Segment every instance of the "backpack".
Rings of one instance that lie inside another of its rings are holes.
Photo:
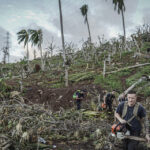
[[[81,92],[81,90],[77,90],[73,95],[73,99],[77,99],[77,92]]]
[[[107,104],[103,103],[101,104],[101,108],[106,109],[106,105]]]
[[[112,94],[110,93],[109,92],[106,96],[106,104],[111,103],[112,103]]]

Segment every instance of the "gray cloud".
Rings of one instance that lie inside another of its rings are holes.
[[[87,39],[88,35],[87,28],[86,24],[84,24],[84,19],[82,15],[81,16],[80,8],[83,4],[87,3],[89,7],[88,16],[89,21],[92,37],[95,41],[96,40],[98,35],[100,35],[100,36],[104,34],[106,38],[109,38],[110,28],[114,27],[118,32],[118,33],[122,34],[122,20],[121,15],[118,15],[117,11],[114,11],[114,7],[112,3],[112,1],[106,1],[102,0],[102,1],[97,0],[93,1],[88,0],[84,2],[80,3],[77,1],[63,0],[62,3],[63,18],[64,26],[64,33],[70,35],[70,38],[66,38],[66,40],[70,40],[71,41],[76,42],[82,39],[82,38]],[[137,7],[137,3],[135,3],[139,0],[134,1],[134,2],[127,0],[125,4],[126,6],[125,19],[126,25],[126,29],[130,28],[135,23],[131,20],[135,12]],[[60,28],[59,18],[55,16],[56,17],[52,20],[51,20],[58,29]],[[57,15],[59,15],[58,12]]]
[[[150,9],[148,8],[141,11],[143,11],[143,19],[144,23],[149,24],[150,24]]]
[[[114,35],[123,34],[121,13],[119,16],[117,12],[118,11],[114,11],[114,7],[111,0],[61,0],[62,4],[63,21],[65,38],[65,42],[73,42],[78,44],[82,39],[86,40],[88,36],[87,26],[84,23],[84,19],[80,11],[80,7],[84,4],[88,4],[89,7],[88,16],[90,28],[93,42],[97,41],[97,36],[105,35],[106,38],[110,38]],[[12,32],[16,34],[21,28],[34,28],[32,29],[42,28],[44,37],[43,47],[46,48],[53,37],[56,45],[61,46],[60,29],[59,13],[58,0],[28,0],[24,1],[18,0],[6,0],[2,2],[0,7],[3,8],[4,14],[10,17],[11,13],[14,13],[11,19],[14,18],[18,26],[14,26],[13,30]],[[145,20],[145,22],[149,23],[150,17],[150,5],[145,8],[145,7],[140,11],[139,6],[141,0],[125,0],[126,11],[125,12],[125,18],[126,28],[127,34],[131,33],[137,24],[136,17],[140,14],[143,18],[143,24]],[[142,4],[146,2],[146,0],[142,0]],[[7,11],[7,12],[4,11],[4,7]],[[6,8],[11,8],[7,10]],[[25,54],[23,52],[21,55]],[[33,17],[32,15],[33,12]]]

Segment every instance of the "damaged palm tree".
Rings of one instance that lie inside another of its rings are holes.
[[[43,57],[42,42],[43,44],[43,33],[41,29],[35,30],[30,29],[29,31],[30,37],[30,39],[28,39],[32,42],[32,46],[35,45],[33,46],[37,46],[40,51],[41,59],[41,64],[42,68],[41,66],[43,72],[45,69],[45,61]]]
[[[88,41],[89,39],[90,44],[91,42],[91,36],[89,24],[88,17],[88,5],[86,4],[84,4],[80,9],[83,17],[85,18],[84,23],[88,24],[87,25],[89,36]]]

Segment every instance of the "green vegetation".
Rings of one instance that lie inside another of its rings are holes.
[[[87,40],[84,42],[82,47],[78,51],[69,49],[72,52],[67,54],[67,58],[71,59],[71,62],[68,68],[69,84],[73,86],[81,83],[87,84],[91,83],[98,84],[103,88],[109,91],[115,89],[121,92],[126,89],[134,83],[140,78],[144,75],[150,75],[150,66],[139,67],[130,69],[125,69],[123,68],[139,64],[150,62],[148,58],[147,50],[150,46],[150,42],[146,41],[143,42],[140,50],[142,54],[141,56],[133,57],[135,53],[139,53],[138,49],[135,44],[132,43],[132,40],[126,41],[131,43],[134,45],[128,50],[124,51],[124,47],[118,47],[118,44],[122,45],[122,42],[117,39],[113,41],[104,41],[99,45],[92,43],[92,47]],[[48,55],[45,59],[45,69],[43,72],[41,63],[42,63],[40,57],[32,61],[29,61],[29,67],[28,65],[28,61],[27,56],[18,63],[6,64],[0,64],[1,69],[0,70],[0,76],[2,79],[15,81],[16,85],[12,88],[17,89],[19,86],[19,81],[22,80],[25,92],[28,87],[33,85],[38,86],[45,88],[63,88],[65,85],[65,73],[63,64],[63,60],[62,53],[57,54],[59,55],[54,55],[51,57]],[[106,77],[104,78],[102,74],[103,68],[104,59],[108,58],[109,55],[111,59],[110,65],[106,59]],[[146,96],[148,95],[148,89],[146,87],[139,91]],[[35,66],[36,64],[40,65],[41,69],[37,73],[35,70]],[[143,85],[147,83],[144,83],[136,86],[137,90],[141,86],[145,86]],[[29,38],[23,34],[23,36],[21,31],[21,38]],[[108,74],[108,72],[116,71],[118,70],[122,70],[111,74]],[[26,72],[26,68],[30,67],[30,73]],[[7,90],[6,89],[1,89],[1,93]],[[27,48],[27,42],[23,40],[23,41]],[[115,52],[111,49],[108,48],[114,47]],[[137,44],[141,45],[138,40],[137,39]],[[137,32],[136,34],[137,38],[138,36]]]
[[[119,80],[118,76],[114,75],[109,75],[104,78],[102,75],[99,75],[98,77],[97,75],[94,81],[95,84],[100,84],[102,87],[108,89],[106,90],[111,90],[115,89],[120,91],[121,90],[122,90],[121,80]]]
[[[56,83],[49,86],[52,88],[60,88],[64,87],[64,83]]]
[[[142,92],[146,98],[147,97],[150,96],[150,84],[148,87],[142,88],[141,94]]]
[[[145,42],[141,50],[144,52],[146,52],[147,48],[149,48],[150,46],[150,42]]]
[[[2,79],[0,79],[0,98],[5,98],[9,97],[10,93],[10,92],[12,88],[11,86],[6,84],[6,82]]]
[[[127,86],[130,86],[140,78],[143,76],[141,75],[150,75],[150,66],[144,66],[143,68],[139,68],[135,70],[135,73],[130,75],[131,76],[127,78],[126,81]]]
[[[92,72],[83,72],[70,75],[69,80],[72,82],[78,82],[86,80],[90,80],[94,78],[95,74],[93,70]]]

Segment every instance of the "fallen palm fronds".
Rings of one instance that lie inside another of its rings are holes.
[[[90,111],[90,113],[85,111],[77,111],[72,109],[67,111],[61,109],[60,111],[53,113],[49,110],[46,110],[43,105],[38,105],[36,104],[32,105],[28,105],[20,101],[20,97],[14,97],[10,100],[0,102],[0,133],[3,133],[3,136],[0,136],[0,148],[8,147],[12,147],[12,146],[16,149],[21,149],[28,150],[52,148],[53,141],[61,141],[69,143],[85,143],[91,141],[95,148],[103,149],[104,146],[108,145],[107,138],[108,133],[106,131],[106,122],[103,120],[101,120],[99,113]],[[97,114],[96,116],[95,118],[95,114]]]

